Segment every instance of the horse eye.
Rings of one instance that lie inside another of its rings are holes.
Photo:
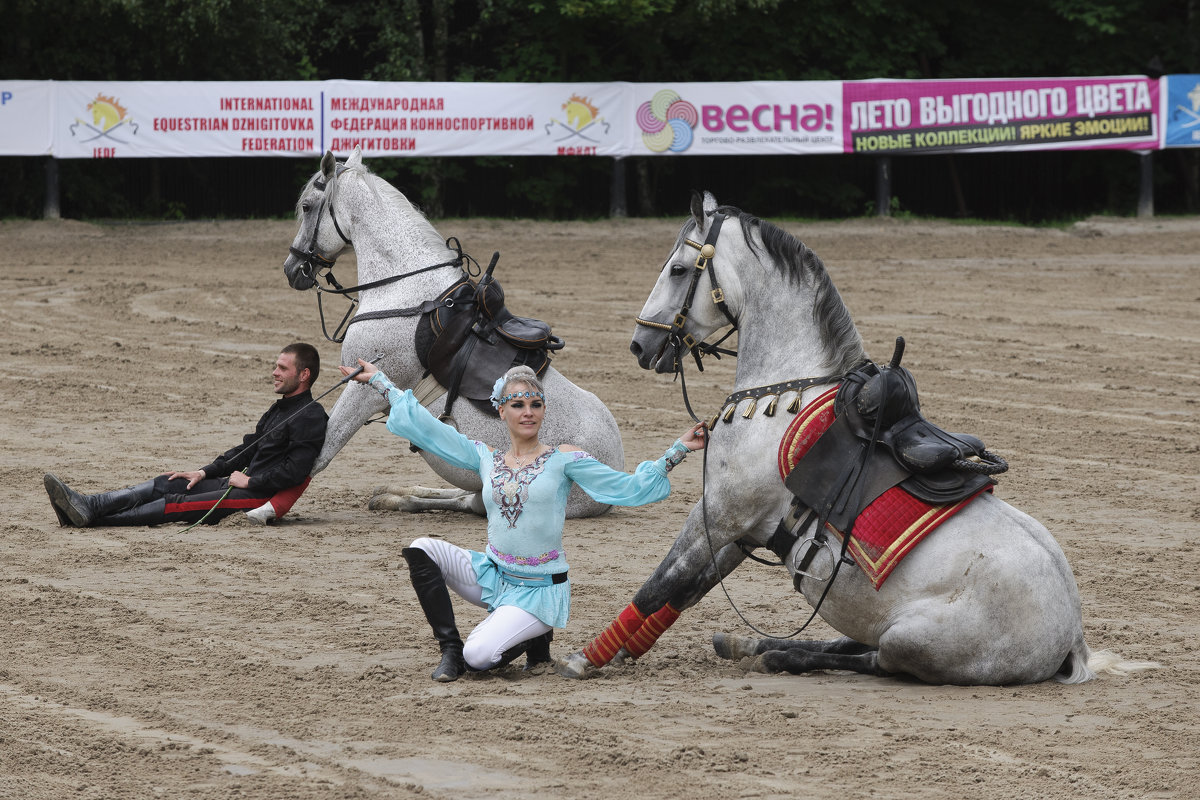
[[[682,265],[678,264],[673,264],[670,268],[670,275],[673,277],[677,277],[682,275],[686,272],[686,268]]]
[[[311,211],[312,205],[309,201],[304,201],[302,204],[302,211],[306,214]]]

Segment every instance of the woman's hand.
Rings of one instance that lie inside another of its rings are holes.
[[[691,451],[696,451],[706,447],[707,439],[707,432],[705,422],[699,422],[690,428],[685,434],[680,437],[680,441]]]
[[[359,367],[354,368],[340,364],[338,368],[344,378],[350,376],[356,369],[360,370],[353,378],[353,380],[364,384],[369,382],[370,380],[378,371],[375,365],[360,358],[358,362]]]

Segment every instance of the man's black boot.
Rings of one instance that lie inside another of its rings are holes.
[[[422,608],[442,651],[441,661],[431,676],[434,681],[449,682],[457,680],[466,670],[463,654],[463,643],[456,627],[451,601],[442,571],[423,549],[417,548],[403,548],[402,554],[409,566],[410,579]]]
[[[51,473],[44,475],[44,485],[61,526],[69,524],[78,527],[89,527],[95,525],[99,518],[136,508],[149,500],[153,495],[154,484],[153,480],[122,489],[93,495],[84,495],[73,490]]]
[[[166,498],[160,498],[118,512],[97,517],[93,525],[99,526],[151,526],[161,524],[166,521]]]
[[[154,481],[147,481],[127,488],[91,495],[84,495],[73,490],[50,472],[44,476],[44,485],[61,526],[69,524],[78,527],[94,526],[99,518],[131,509],[143,504],[153,497]]]

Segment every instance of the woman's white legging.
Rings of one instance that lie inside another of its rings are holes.
[[[471,631],[464,644],[463,657],[469,667],[479,670],[485,670],[497,664],[505,651],[519,643],[551,631],[550,627],[525,610],[514,606],[499,606]],[[473,605],[486,608],[486,604],[482,602],[482,587],[477,583],[469,552],[444,540],[422,537],[413,541],[409,546],[423,550],[440,568],[448,587]]]

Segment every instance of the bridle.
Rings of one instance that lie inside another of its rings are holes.
[[[317,251],[321,220],[327,207],[334,228],[345,244],[353,246],[351,239],[346,236],[337,220],[330,193],[324,195],[307,249],[301,250],[293,246],[289,247],[289,252],[303,262],[298,269],[303,276],[316,284],[318,277],[324,277],[333,285],[341,289],[331,274],[337,256],[329,257]],[[321,177],[316,177],[312,187],[325,194],[327,182]],[[346,169],[343,164],[337,164],[334,179]]]
[[[341,344],[351,323],[368,319],[415,315],[426,312],[439,305],[450,305],[454,301],[448,300],[442,303],[427,301],[414,307],[378,311],[352,316],[359,305],[359,297],[349,297],[353,293],[393,283],[415,275],[449,266],[457,266],[470,276],[477,276],[480,272],[478,263],[470,256],[463,253],[460,243],[455,237],[446,238],[446,246],[457,253],[455,257],[446,261],[350,287],[343,287],[332,273],[336,258],[317,252],[321,221],[327,207],[334,228],[345,244],[353,246],[353,242],[343,231],[336,216],[331,192],[324,195],[307,249],[302,250],[290,245],[289,252],[302,261],[297,271],[312,282],[317,291],[318,308],[323,334],[328,341]],[[335,294],[348,298],[350,305],[331,335],[328,330],[323,305],[324,293]],[[318,176],[312,187],[324,194],[328,183]],[[338,164],[331,182],[348,169],[342,164]],[[323,278],[330,288],[323,288],[317,278]],[[467,269],[464,264],[474,264],[474,270]]]
[[[669,345],[673,350],[673,370],[680,379],[685,406],[693,421],[700,421],[690,406],[683,369],[683,356],[690,352],[693,356],[699,371],[703,371],[702,356],[711,355],[719,359],[723,355],[737,356],[736,351],[719,346],[739,329],[737,321],[725,301],[725,294],[718,281],[715,265],[716,242],[727,215],[719,212],[712,212],[712,221],[703,245],[685,237],[683,243],[697,250],[698,254],[692,267],[690,281],[681,307],[670,324],[648,320],[638,317],[634,319],[637,325],[667,331],[667,337],[657,355],[660,359]],[[712,301],[727,319],[731,327],[721,338],[712,343],[698,341],[692,334],[684,331],[696,293],[699,281],[705,271],[709,276],[711,287],[709,295]]]
[[[681,308],[670,325],[635,317],[637,325],[668,331],[667,340],[657,354],[660,359],[668,346],[673,347],[674,371],[680,379],[685,406],[693,421],[701,421],[694,413],[688,400],[681,356],[690,351],[695,359],[699,370],[703,371],[702,356],[711,354],[719,359],[722,354],[737,356],[736,352],[718,346],[739,328],[725,301],[724,293],[718,282],[715,267],[716,242],[726,215],[719,212],[712,212],[713,220],[703,245],[684,237],[683,243],[699,251],[693,267],[690,282]],[[712,300],[733,327],[723,337],[711,344],[697,341],[693,335],[684,331],[700,277],[707,271],[710,278]],[[707,425],[708,433],[703,459],[701,485],[706,488],[708,450],[712,443],[711,436],[719,419],[729,422],[738,402],[748,398],[758,399],[768,395],[778,395],[785,391],[794,391],[798,394],[794,404],[798,411],[800,394],[807,388],[841,380],[841,376],[816,376],[734,392],[724,401],[725,415],[717,414]],[[709,549],[711,562],[719,583],[731,607],[746,625],[761,635],[776,638],[793,638],[806,629],[816,616],[820,601],[807,621],[796,630],[787,635],[771,634],[755,626],[737,607],[724,584],[717,561],[717,552],[711,537],[707,504],[707,492],[702,488],[701,499],[702,523]],[[783,561],[771,562],[753,555],[752,549],[739,540],[735,543],[747,558],[769,566],[783,566]],[[754,411],[753,403],[743,416],[749,417]],[[769,416],[775,412],[773,403],[765,413]]]

